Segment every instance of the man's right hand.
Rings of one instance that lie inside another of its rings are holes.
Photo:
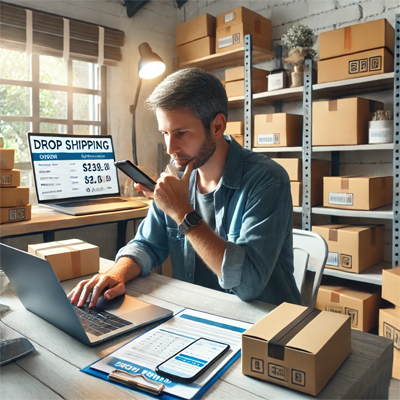
[[[95,306],[103,291],[108,288],[104,293],[104,297],[107,301],[125,293],[125,284],[112,276],[105,274],[97,274],[91,279],[82,281],[66,296],[71,299],[71,303],[77,303],[78,308],[79,307],[83,306],[87,300],[90,294],[92,294],[89,305],[90,308]]]

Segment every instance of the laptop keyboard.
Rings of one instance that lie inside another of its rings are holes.
[[[78,308],[76,304],[72,304],[73,308],[79,319],[85,331],[86,332],[91,333],[97,336],[101,336],[102,335],[123,327],[134,324],[133,322],[125,320],[107,312],[96,307],[90,308],[86,305]]]
[[[115,197],[117,198],[108,198],[93,200],[81,200],[65,202],[57,204],[55,205],[59,206],[66,207],[87,206],[100,204],[111,203],[126,202],[127,200],[121,198]]]

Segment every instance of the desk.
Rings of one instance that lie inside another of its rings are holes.
[[[54,241],[55,231],[96,225],[117,222],[118,226],[117,246],[118,250],[126,244],[126,230],[128,221],[144,218],[147,214],[148,206],[140,208],[78,216],[74,216],[58,212],[46,207],[38,206],[32,206],[32,219],[28,221],[24,221],[13,223],[2,224],[0,227],[0,237],[1,239],[32,234],[43,234],[44,242]]]
[[[1,367],[1,400],[16,399],[113,399],[118,398],[141,399],[150,399],[145,394],[114,385],[78,371],[113,351],[146,330],[144,329],[132,332],[92,348],[87,347],[23,308],[9,284],[7,290],[0,296],[0,300],[9,304],[11,310],[2,316],[0,327],[5,337],[26,336],[36,348],[35,352],[17,361]],[[254,323],[267,314],[273,307],[265,303],[257,302],[247,303],[230,294],[212,290],[156,274],[151,274],[144,278],[139,278],[127,284],[127,293],[177,312],[184,307],[191,308]],[[317,398],[363,398],[388,398],[388,391],[391,374],[391,359],[393,352],[392,342],[388,339],[352,330],[352,351],[341,367]],[[253,378],[245,376],[241,373],[241,363],[239,359],[211,388],[203,398],[209,399],[313,399],[313,397]],[[69,292],[79,280],[63,281],[63,287]]]

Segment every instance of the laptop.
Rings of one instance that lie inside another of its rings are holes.
[[[30,152],[36,192],[39,205],[46,206],[70,215],[81,215],[144,207],[145,203],[120,197],[118,174],[114,164],[115,158],[112,137],[108,136],[53,134],[42,134],[28,133],[28,141]]]
[[[0,267],[6,274],[18,296],[25,308],[86,345],[91,346],[102,342],[129,331],[136,329],[153,322],[164,319],[172,315],[172,311],[143,301],[125,294],[110,301],[100,298],[95,308],[90,311],[87,307],[79,308],[72,304],[64,291],[49,262],[36,256],[0,243]]]

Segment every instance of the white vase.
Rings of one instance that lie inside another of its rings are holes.
[[[369,121],[369,144],[376,143],[389,143],[393,142],[393,120],[379,120],[375,121]]]
[[[304,70],[303,65],[294,65],[294,72],[291,72],[291,82],[292,82],[290,87],[296,87],[303,86]]]

